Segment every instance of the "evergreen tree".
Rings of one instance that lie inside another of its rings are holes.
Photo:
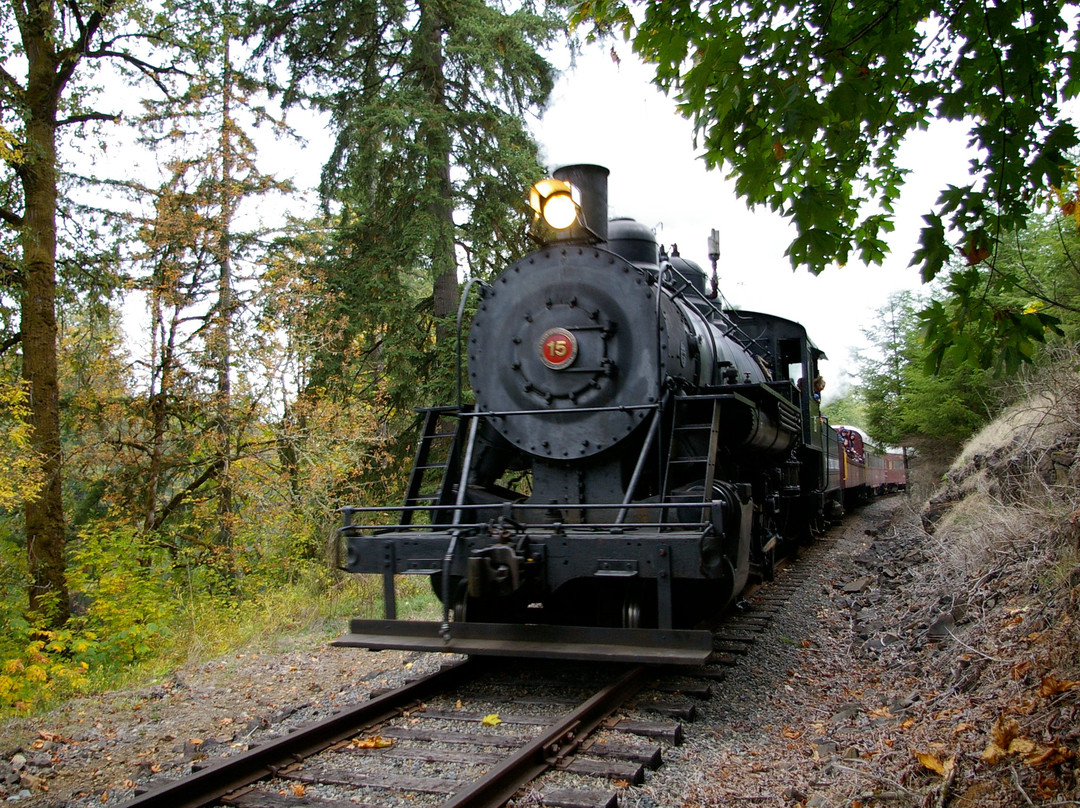
[[[891,297],[875,319],[881,326],[865,332],[873,350],[858,355],[858,366],[861,383],[860,394],[866,405],[867,431],[875,441],[887,446],[912,446],[949,456],[990,418],[1000,404],[1000,396],[988,372],[948,361],[935,370],[927,364],[928,350],[924,343],[922,325],[917,314],[919,299],[910,292],[901,292]]]
[[[511,10],[479,0],[415,0],[407,3],[349,0],[334,7],[334,13],[291,0],[262,7],[258,16],[263,53],[284,56],[291,68],[289,100],[307,99],[328,112],[337,135],[335,149],[323,172],[321,189],[328,206],[338,215],[337,238],[327,254],[326,281],[333,303],[322,315],[337,325],[338,338],[319,352],[310,381],[319,389],[347,383],[360,359],[393,378],[393,400],[411,405],[446,395],[452,362],[452,322],[457,309],[458,267],[483,278],[525,247],[524,189],[542,174],[523,116],[544,106],[553,83],[552,68],[537,51],[557,31],[557,19],[525,2]],[[442,391],[424,391],[423,382],[443,374]],[[394,339],[384,339],[391,322]]]

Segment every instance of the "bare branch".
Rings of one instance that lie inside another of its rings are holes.
[[[0,219],[14,227],[22,227],[24,221],[23,217],[6,208],[0,207]]]
[[[170,91],[160,77],[166,75],[187,76],[191,74],[173,65],[169,66],[155,65],[126,52],[102,48],[94,51],[87,51],[85,57],[94,59],[115,58],[132,65],[153,82],[162,93],[171,97]]]
[[[4,354],[13,347],[21,343],[22,335],[19,333],[9,337],[2,342],[0,342],[0,355]]]
[[[106,121],[116,123],[122,120],[122,114],[96,113],[87,113],[78,115],[63,119],[57,121],[56,125],[57,127],[94,120]]]
[[[166,505],[159,511],[150,530],[155,530],[161,527],[171,514],[175,511],[205,484],[219,475],[225,466],[223,460],[219,458],[205,468],[200,475],[183,489],[176,493]]]

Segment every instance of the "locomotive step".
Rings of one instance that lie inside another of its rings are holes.
[[[476,623],[460,622],[450,624],[449,636],[442,636],[443,623],[433,621],[363,620],[354,618],[350,625],[350,632],[334,641],[332,645],[382,650],[388,649],[456,653],[481,656],[510,656],[587,661],[699,666],[707,660],[713,650],[712,634],[707,631],[693,630],[604,628],[531,624]]]

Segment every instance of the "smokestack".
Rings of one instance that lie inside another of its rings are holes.
[[[608,242],[608,182],[609,170],[601,166],[589,164],[576,164],[561,167],[552,172],[555,178],[569,182],[579,189],[581,196],[581,210],[585,228],[577,224],[570,228],[570,239],[586,239]]]

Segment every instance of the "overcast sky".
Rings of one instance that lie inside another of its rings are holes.
[[[966,174],[965,133],[940,126],[905,149],[900,160],[913,171],[898,209],[898,226],[889,239],[892,253],[883,267],[866,267],[853,260],[845,267],[831,267],[816,277],[804,269],[793,271],[784,252],[794,233],[781,218],[766,210],[750,212],[718,171],[708,172],[693,145],[692,125],[676,113],[674,103],[650,83],[651,69],[640,64],[624,42],[613,43],[620,57],[618,64],[610,55],[611,43],[589,46],[572,67],[563,56],[563,72],[546,113],[533,124],[549,168],[575,163],[594,163],[610,168],[609,205],[612,215],[628,215],[654,228],[662,244],[678,243],[681,254],[708,269],[707,238],[711,228],[719,229],[721,239],[720,286],[722,294],[738,308],[774,313],[803,323],[818,346],[828,354],[827,377],[838,382],[850,366],[851,349],[863,344],[862,330],[873,325],[874,315],[893,291],[920,287],[917,268],[907,266],[917,243],[922,214],[928,212],[945,182],[960,183]]]

